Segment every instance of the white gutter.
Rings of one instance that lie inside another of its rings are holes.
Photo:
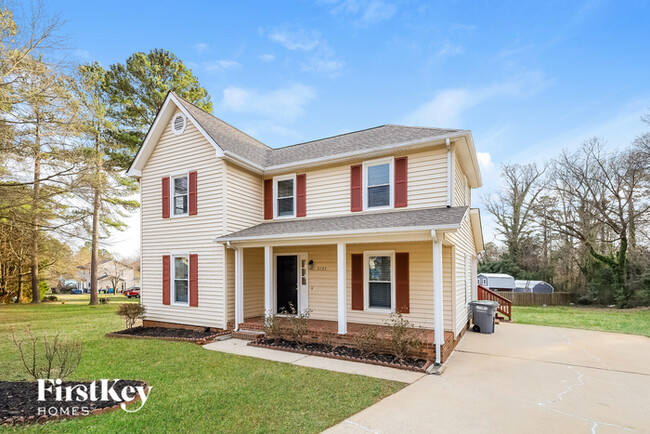
[[[452,158],[451,145],[450,138],[446,138],[447,158],[447,207],[451,207],[453,204],[453,171],[454,167],[452,165]]]

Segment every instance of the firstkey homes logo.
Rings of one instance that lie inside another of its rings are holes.
[[[38,402],[43,404],[42,408],[39,404],[38,414],[50,416],[65,416],[88,415],[92,411],[91,403],[110,403],[114,405],[119,404],[121,409],[129,413],[134,413],[138,411],[145,405],[152,388],[144,385],[134,385],[126,383],[122,380],[118,379],[111,380],[105,379],[88,383],[81,382],[76,384],[68,382],[64,384],[61,379],[38,379]],[[126,405],[137,400],[141,403],[136,409],[128,410]]]

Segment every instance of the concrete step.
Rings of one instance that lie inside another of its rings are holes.
[[[241,330],[232,332],[232,338],[250,340],[255,340],[263,338],[265,334],[263,331],[253,330],[247,330],[239,329]]]

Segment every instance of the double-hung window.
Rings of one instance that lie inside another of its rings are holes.
[[[172,178],[173,182],[172,186],[173,190],[172,206],[173,212],[171,213],[175,216],[188,215],[188,178],[187,174],[182,176],[177,176]]]
[[[189,304],[189,263],[188,256],[173,256],[173,300],[174,304],[187,305]]]
[[[394,290],[395,289],[394,252],[390,251],[381,251],[379,252],[365,252],[364,256],[365,287],[366,295],[363,300],[367,300],[366,309],[375,310],[393,310]]]
[[[364,209],[370,209],[393,208],[393,158],[375,160],[364,163]]]
[[[274,178],[274,214],[276,218],[291,217],[295,217],[296,203],[296,180],[295,173],[291,175],[288,175]]]

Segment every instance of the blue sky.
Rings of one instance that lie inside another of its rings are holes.
[[[611,146],[624,146],[646,128],[639,117],[650,109],[650,4],[646,1],[570,1],[510,2],[352,0],[227,2],[131,1],[91,2],[57,0],[50,3],[51,10],[61,13],[75,62],[97,60],[104,66],[123,61],[133,52],[161,48],[171,50],[189,65],[213,98],[214,114],[271,146],[277,147],[387,123],[471,129],[481,161],[485,186],[475,193],[475,200],[497,189],[499,163],[541,161],[594,136],[605,138]],[[132,248],[138,218],[132,218],[133,228],[112,238],[109,248],[123,251]],[[487,241],[494,237],[489,217],[483,213]]]

